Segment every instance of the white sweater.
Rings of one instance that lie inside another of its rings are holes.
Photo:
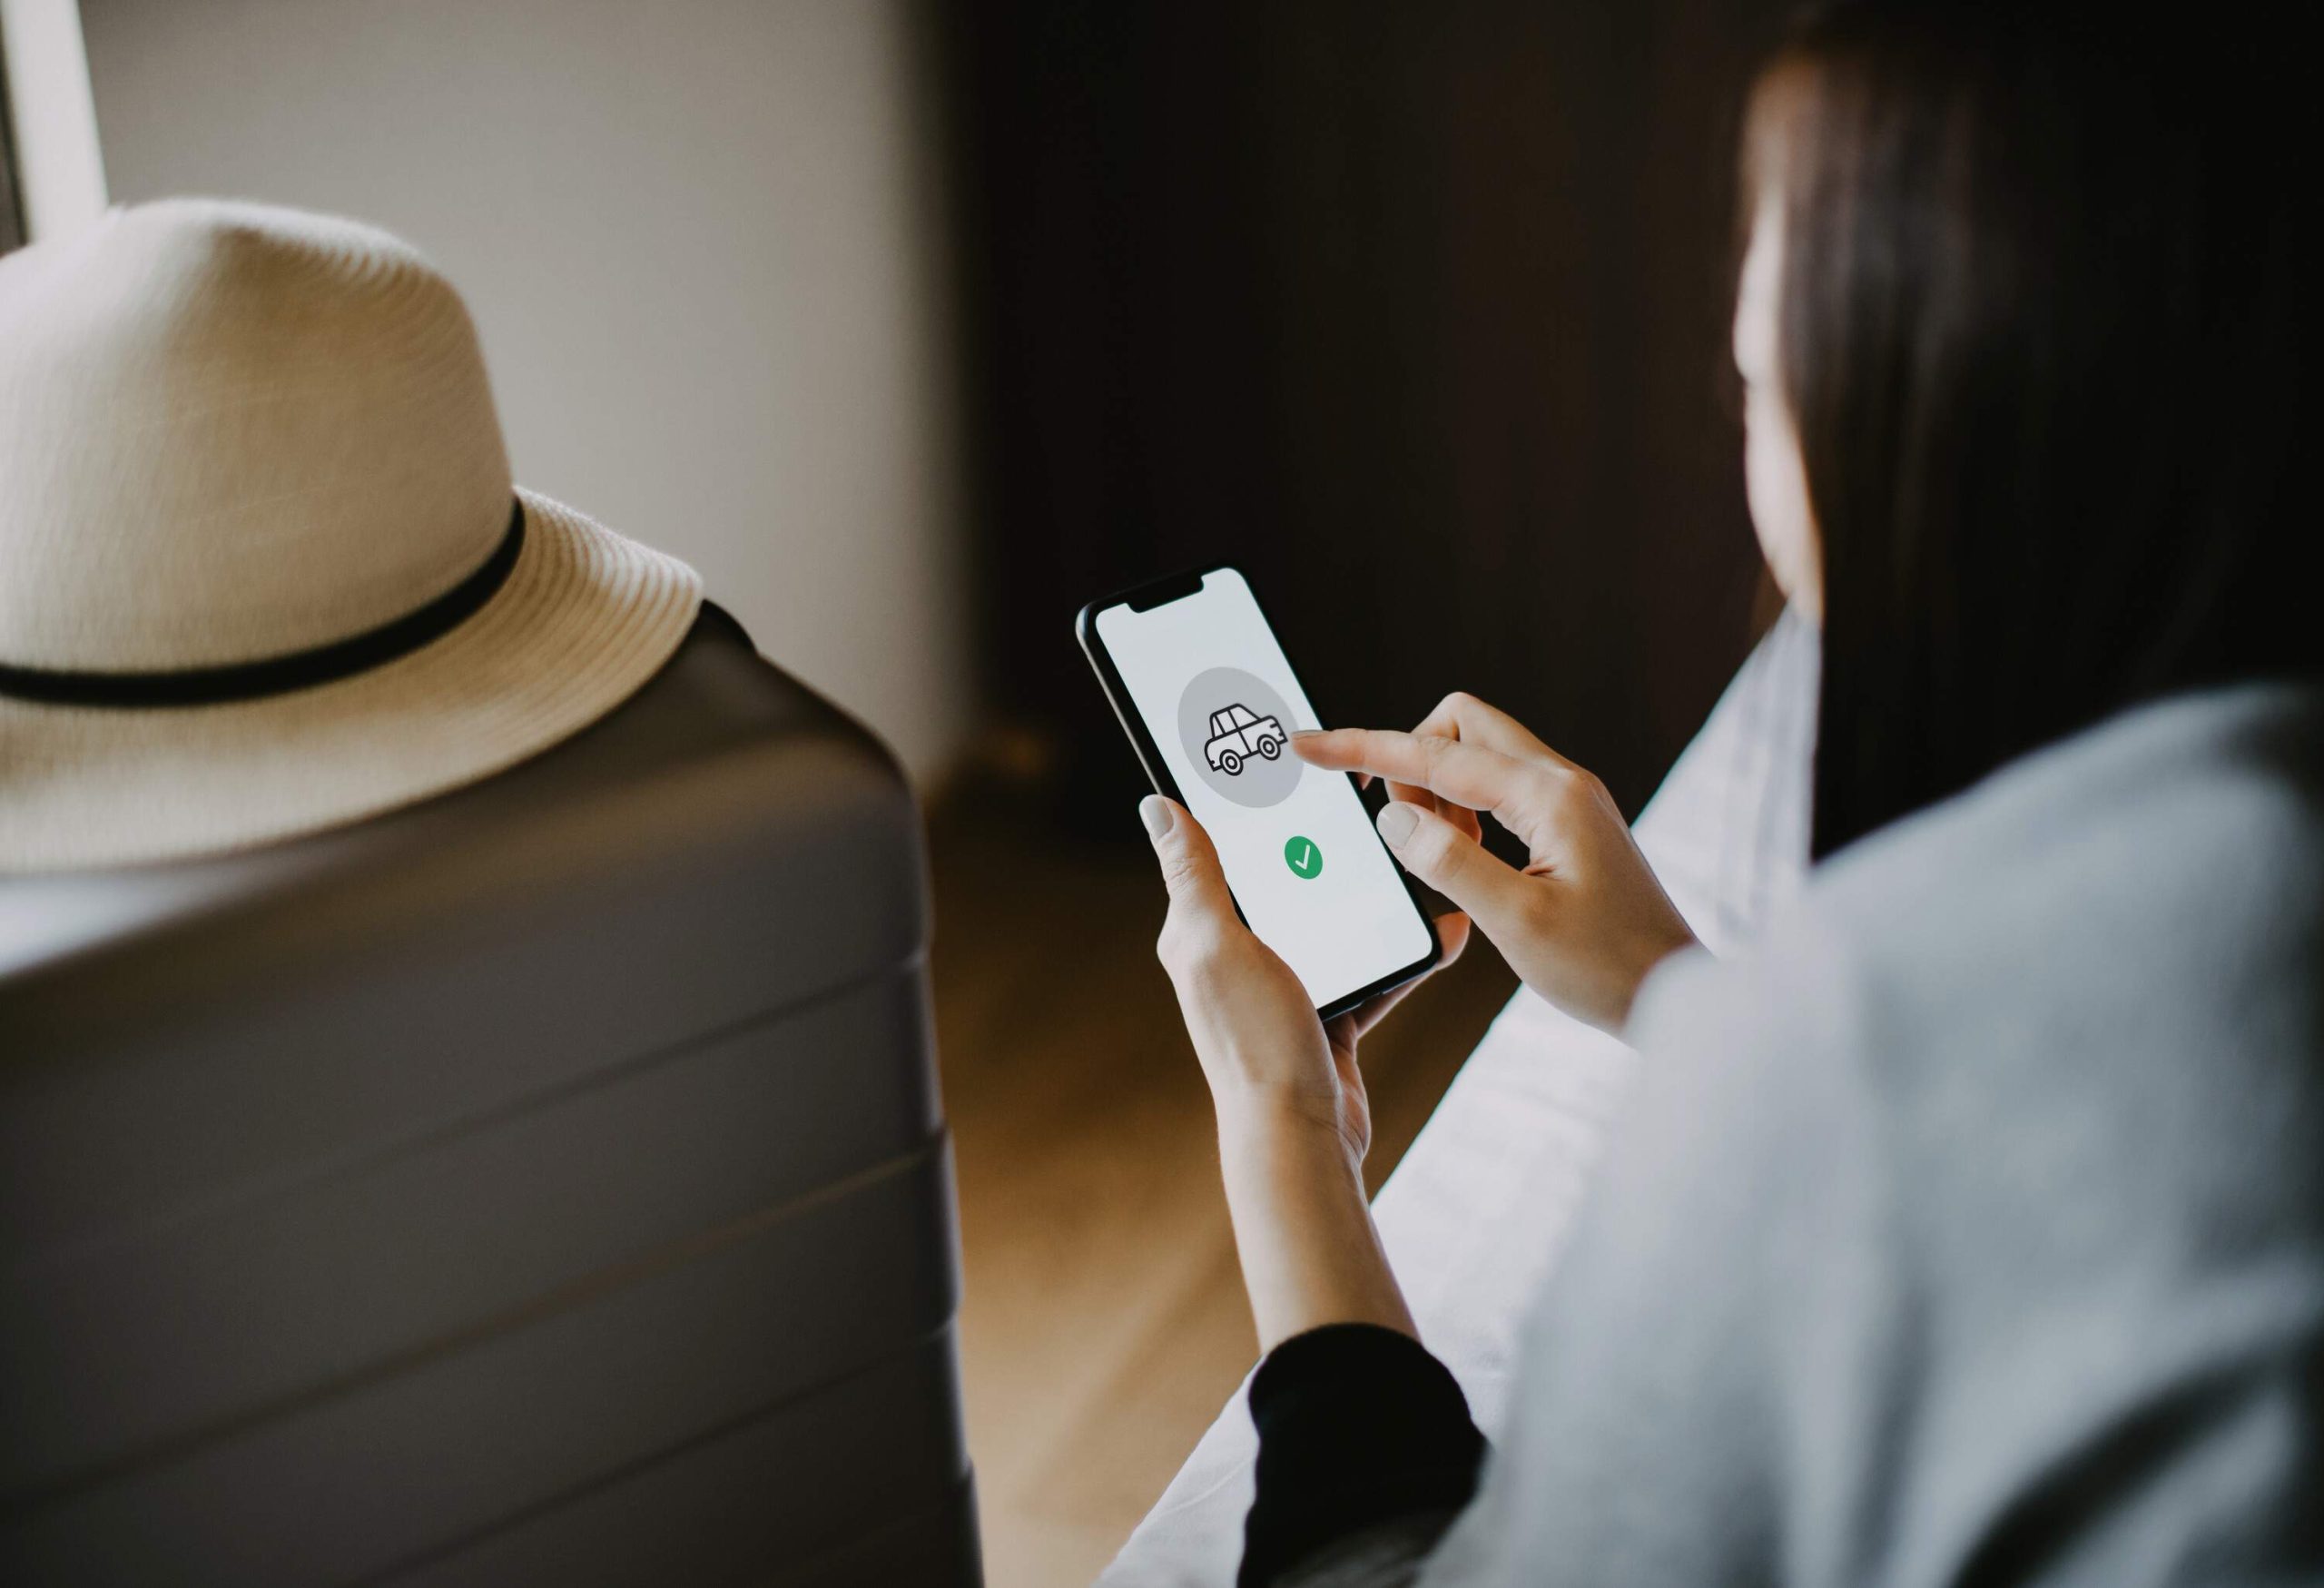
[[[1747,960],[1685,956],[1651,978],[1632,1026],[1643,1076],[1571,1248],[1537,1305],[1512,1418],[1477,1495],[1423,1569],[1426,1584],[2109,1584],[2324,1581],[2324,708],[2295,690],[2253,687],[2153,705],[2009,767],[1963,796],[1864,841],[1825,865]]]

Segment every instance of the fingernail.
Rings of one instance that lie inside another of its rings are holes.
[[[1411,804],[1399,800],[1393,800],[1381,810],[1376,819],[1377,831],[1392,848],[1400,848],[1418,825],[1418,813]]]
[[[1294,742],[1319,737],[1326,731],[1319,728],[1295,728],[1291,731],[1290,737]]]
[[[1174,817],[1168,804],[1158,795],[1149,794],[1142,799],[1138,807],[1139,814],[1151,841],[1158,842],[1168,833],[1173,824]]]

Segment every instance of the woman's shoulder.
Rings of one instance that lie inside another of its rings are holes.
[[[1650,982],[1646,1005],[1687,986],[1682,1001],[1791,999],[1805,991],[1938,1014],[1968,1012],[1971,994],[2086,1005],[2122,972],[2138,972],[2136,986],[2158,991],[2183,982],[2215,991],[2315,941],[2324,893],[2324,694],[2291,686],[2250,686],[2175,698],[2132,711],[2004,768],[1967,792],[1861,841],[1821,866],[1748,954],[1716,968],[1697,962]]]
[[[1841,933],[1866,946],[1876,972],[1889,960],[1916,979],[1931,961],[1943,969],[1947,944],[2038,945],[2052,964],[2073,963],[2084,943],[2103,943],[2117,953],[2149,947],[2184,951],[2202,932],[2249,946],[2314,912],[2324,872],[2324,695],[2290,685],[2254,685],[2174,697],[2133,710],[2004,767],[1966,792],[1864,840],[1817,870],[1793,922],[1779,922],[1774,945],[1792,928]],[[2059,916],[2077,917],[2083,929],[2059,942],[2045,935]],[[2142,905],[2116,916],[2091,913],[2112,903]]]
[[[2305,688],[2257,686],[2172,699],[2130,713],[2006,768],[1964,794],[1866,840],[1825,864],[1752,951],[1729,962],[1676,966],[1650,980],[1635,1029],[1642,1045],[1769,1049],[1794,1069],[1822,1068],[1888,1107],[2014,1112],[2072,1098],[2080,1115],[2174,1107],[2185,1121],[2205,1119],[2223,1095],[2317,1084],[2324,1052],[2324,700]]]

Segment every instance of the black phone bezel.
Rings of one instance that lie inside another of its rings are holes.
[[[1118,605],[1143,612],[1199,592],[1212,573],[1233,572],[1242,579],[1285,663],[1323,723],[1321,709],[1283,644],[1256,585],[1246,569],[1221,561],[1145,581],[1084,604],[1074,620],[1077,638],[1154,789],[1184,805],[1186,802],[1156,743],[1143,723],[1095,626],[1098,614]],[[1415,913],[1427,930],[1430,948],[1421,959],[1317,1009],[1319,1019],[1328,1021],[1428,972],[1443,961],[1443,944],[1413,878],[1374,831],[1373,837],[1388,857]],[[1345,777],[1359,804],[1374,818],[1388,798],[1384,784],[1376,778],[1367,790],[1352,773]]]

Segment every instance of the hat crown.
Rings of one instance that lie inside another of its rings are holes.
[[[384,232],[351,222],[251,204],[177,199],[113,212],[85,232],[0,259],[0,666],[66,671],[149,672],[224,666],[283,656],[364,633],[421,607],[470,575],[499,545],[511,513],[512,480],[474,328],[456,291],[417,252]]]

